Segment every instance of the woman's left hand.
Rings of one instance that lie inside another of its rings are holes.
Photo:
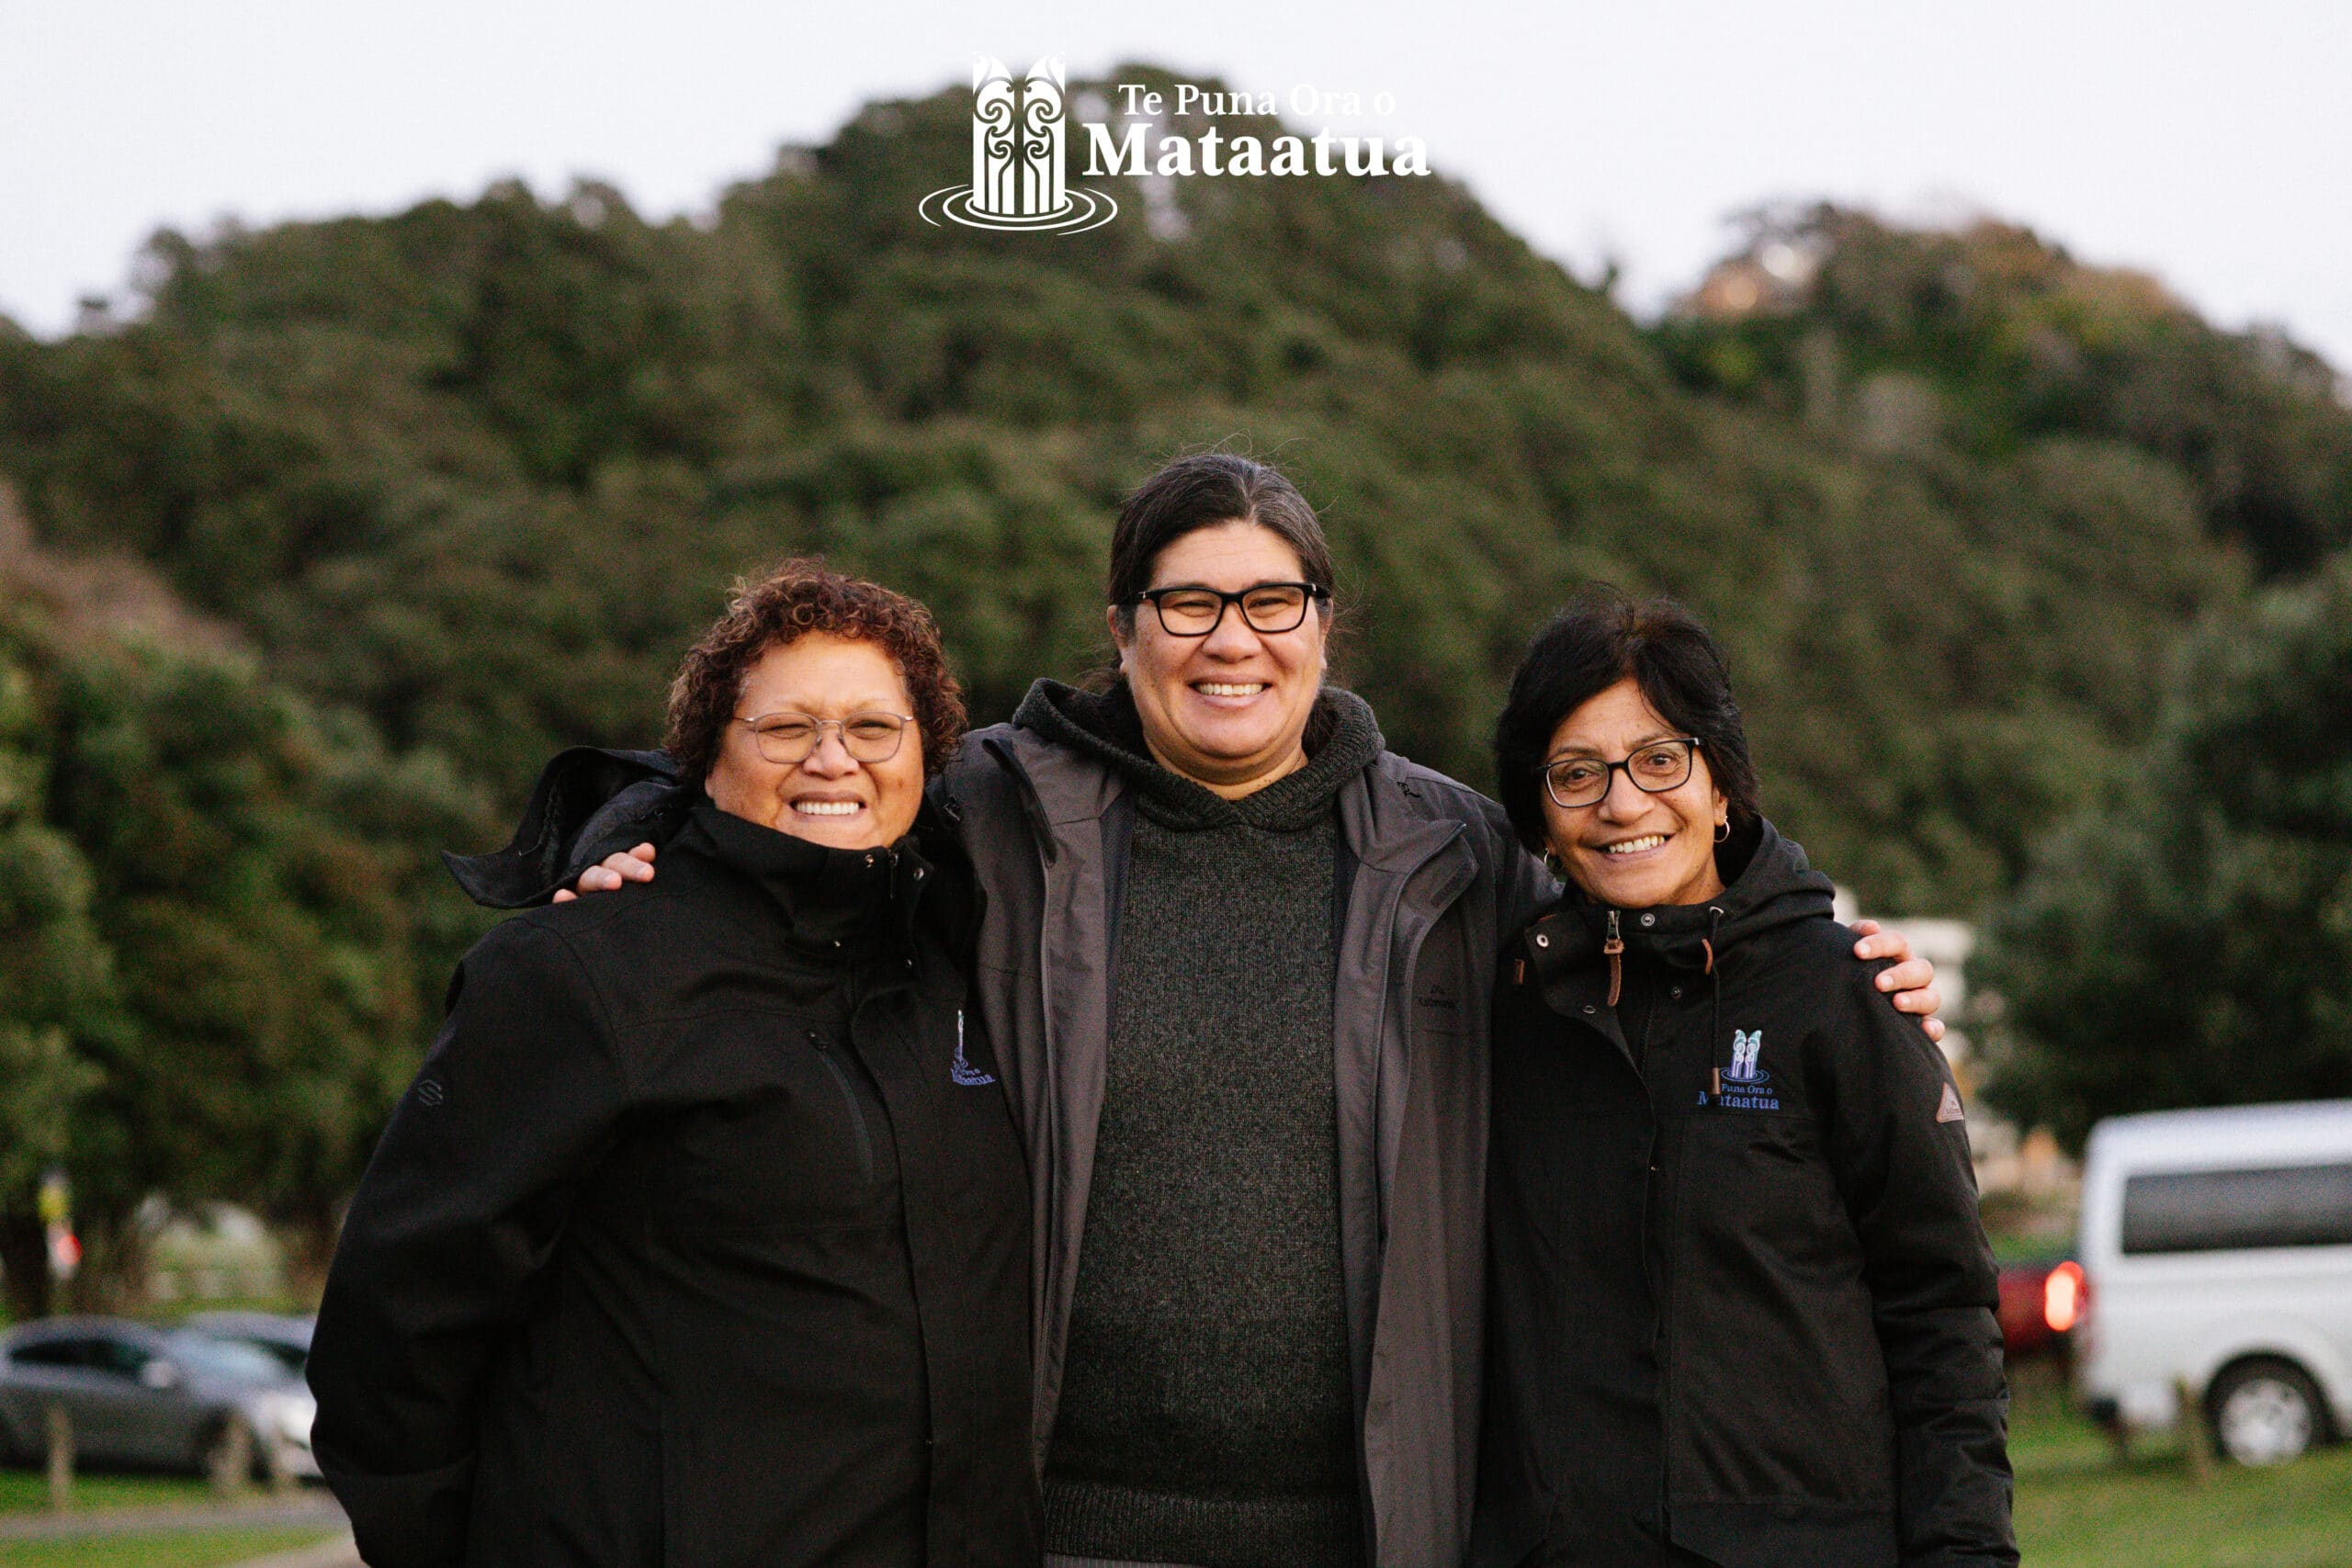
[[[1857,958],[1868,961],[1891,958],[1898,961],[1875,978],[1879,990],[1891,993],[1894,1006],[1900,1011],[1916,1015],[1931,1041],[1940,1041],[1946,1029],[1942,1021],[1935,1016],[1942,1000],[1933,986],[1935,968],[1928,960],[1912,956],[1907,940],[1899,932],[1883,931],[1876,920],[1860,919],[1850,927],[1860,938],[1854,949]]]

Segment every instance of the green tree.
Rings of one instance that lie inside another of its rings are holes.
[[[111,971],[111,953],[91,919],[89,869],[72,841],[45,821],[47,771],[31,681],[0,637],[0,1260],[13,1315],[38,1315],[50,1306],[45,1228],[33,1200],[43,1171],[66,1163],[74,1151],[74,1127],[104,1076],[96,1060],[123,1038],[124,1023]]]
[[[50,558],[0,587],[0,1227],[18,1306],[38,1305],[31,1196],[39,1168],[56,1162],[73,1176],[77,1221],[89,1248],[87,1301],[123,1288],[139,1263],[131,1211],[151,1192],[185,1202],[233,1199],[291,1228],[307,1262],[322,1258],[336,1216],[422,1041],[421,1014],[439,987],[416,973],[419,942],[447,952],[480,926],[469,919],[436,927],[408,897],[424,870],[360,836],[371,828],[390,842],[452,832],[447,792],[382,758],[363,728],[323,718],[268,682],[235,649],[111,623],[70,564]]]
[[[1993,1099],[2027,1121],[2048,1123],[2075,1147],[2099,1116],[2168,1107],[2352,1096],[2352,560],[2340,559],[2312,582],[2270,592],[2251,612],[2219,618],[2189,646],[2157,734],[2109,803],[2057,835],[1995,925],[1982,974],[2007,1003],[1996,1031]]]

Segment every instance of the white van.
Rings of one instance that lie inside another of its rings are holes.
[[[2169,1427],[2179,1416],[2176,1379],[2199,1395],[2221,1449],[2241,1463],[2275,1463],[2352,1429],[2352,1100],[2168,1112],[2109,1119],[2094,1127],[2085,1158],[2077,1256],[2087,1280],[2084,1318],[2075,1330],[2077,1386],[2091,1415],[2135,1427]]]

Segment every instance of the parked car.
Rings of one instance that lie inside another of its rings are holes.
[[[2079,1265],[2066,1258],[2004,1265],[1999,1270],[1997,1315],[2007,1357],[2012,1360],[2037,1354],[2063,1350],[2080,1313],[2082,1270]]]
[[[2095,1126],[2086,1155],[2077,1253],[2084,1271],[2085,1323],[2076,1329],[2077,1386],[2092,1416],[2132,1427],[2169,1427],[2183,1416],[2176,1387],[2185,1386],[2227,1456],[2246,1465],[2279,1462],[2352,1430],[2352,1100],[2159,1113],[2110,1119]]]
[[[296,1382],[303,1379],[316,1320],[314,1316],[234,1311],[198,1313],[187,1318],[185,1328],[221,1341],[253,1346],[275,1358]]]
[[[0,1440],[17,1463],[38,1463],[47,1451],[50,1410],[62,1410],[69,1419],[77,1462],[113,1466],[214,1471],[232,1462],[241,1446],[256,1470],[275,1464],[298,1476],[319,1473],[310,1446],[314,1401],[277,1359],[254,1346],[219,1340],[193,1331],[165,1332],[118,1318],[83,1317],[40,1320],[0,1334]]]

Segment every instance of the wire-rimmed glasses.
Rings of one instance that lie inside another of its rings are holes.
[[[915,722],[914,717],[878,710],[856,712],[840,719],[822,719],[808,714],[786,711],[732,720],[749,727],[760,755],[771,763],[796,764],[805,761],[820,743],[825,728],[835,728],[849,757],[862,763],[877,763],[890,760],[899,750],[907,727]]]

